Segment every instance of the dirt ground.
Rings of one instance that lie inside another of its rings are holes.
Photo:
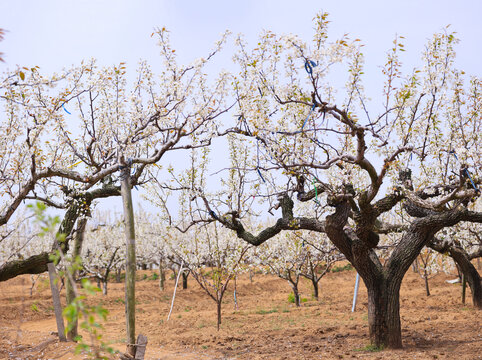
[[[246,274],[237,281],[238,310],[234,309],[233,287],[228,290],[223,306],[223,321],[220,332],[216,330],[215,304],[190,277],[188,290],[178,290],[171,321],[166,322],[175,280],[168,279],[166,291],[159,291],[157,280],[143,279],[136,282],[137,300],[137,316],[136,333],[144,333],[148,338],[146,359],[324,359],[478,359],[482,359],[481,313],[472,307],[469,289],[466,306],[461,304],[461,284],[448,284],[445,280],[454,278],[441,274],[430,280],[432,296],[426,297],[422,279],[410,270],[405,277],[401,291],[401,313],[404,348],[400,350],[369,351],[366,290],[361,283],[356,312],[350,312],[356,273],[352,270],[327,274],[321,281],[319,302],[312,299],[310,284],[304,279],[301,285],[302,297],[306,299],[300,309],[288,302],[289,286],[287,282],[271,276],[256,274],[251,282]],[[0,284],[0,359],[84,359],[81,355],[74,355],[74,343],[59,343],[53,333],[56,329],[47,275],[42,275],[30,296],[31,276],[22,276]],[[102,304],[110,311],[103,333],[104,337],[115,349],[125,351],[124,284],[109,283],[109,292],[106,297],[100,293],[87,301],[92,304]],[[138,278],[151,277],[153,271],[141,271]]]

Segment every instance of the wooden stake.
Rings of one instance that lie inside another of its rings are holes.
[[[121,191],[123,203],[126,243],[126,248],[127,252],[126,261],[125,292],[125,305],[126,319],[127,341],[127,354],[135,356],[135,309],[135,289],[136,267],[135,240],[134,214],[132,200],[130,178],[130,167],[125,165],[122,158],[120,162],[123,167],[121,173]]]
[[[55,282],[57,278],[57,274],[53,263],[48,263],[47,265],[49,274],[50,284],[56,320],[59,340],[63,342],[67,341],[65,334],[65,329],[62,314],[62,310],[59,291],[56,283]]]
[[[144,360],[144,358],[146,350],[147,342],[147,338],[145,335],[141,334],[140,333],[137,339],[136,347],[137,347],[135,355],[135,360]]]

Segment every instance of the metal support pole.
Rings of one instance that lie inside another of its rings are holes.
[[[355,310],[357,300],[357,296],[359,287],[359,283],[360,277],[358,273],[356,275],[356,279],[354,293],[352,307],[351,312],[354,312]]]

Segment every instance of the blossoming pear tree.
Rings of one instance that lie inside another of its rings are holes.
[[[178,64],[175,51],[170,45],[168,31],[163,28],[153,34],[158,38],[161,61],[159,67],[154,70],[144,61],[140,63],[134,81],[129,84],[126,64],[100,68],[94,60],[50,76],[43,75],[38,67],[25,67],[4,76],[0,82],[0,98],[4,107],[0,131],[0,195],[2,202],[0,209],[0,226],[5,225],[25,199],[37,199],[66,210],[60,230],[66,240],[60,246],[65,253],[68,249],[68,242],[77,217],[88,214],[93,200],[123,194],[126,219],[127,270],[131,275],[126,277],[129,310],[128,333],[128,351],[132,356],[135,352],[134,305],[135,238],[130,190],[133,186],[144,183],[146,168],[160,162],[168,152],[208,146],[217,132],[217,118],[228,110],[226,91],[230,76],[224,71],[208,82],[206,68],[221,49],[227,34],[223,36],[206,58],[201,58],[188,65]],[[0,281],[27,273],[38,273],[46,270],[50,254],[45,252],[23,260],[3,264],[0,268]]]
[[[87,213],[93,200],[120,195],[118,171],[128,168],[129,187],[144,183],[146,167],[158,164],[167,152],[207,146],[217,131],[217,118],[229,108],[226,102],[226,89],[230,76],[224,72],[208,83],[205,69],[225,43],[225,35],[205,58],[198,59],[189,65],[178,65],[175,50],[170,46],[168,30],[162,28],[154,34],[158,38],[161,60],[161,68],[154,70],[142,60],[132,84],[128,84],[128,74],[124,63],[110,67],[99,67],[94,60],[84,62],[79,66],[49,76],[43,75],[38,67],[16,69],[14,73],[6,74],[0,83],[0,99],[4,107],[0,129],[0,194],[2,201],[0,208],[0,225],[6,224],[25,199],[36,199],[65,210],[65,221],[69,215],[69,225],[62,230],[69,236],[76,218],[83,213]],[[0,279],[4,280],[28,272],[28,265],[37,259],[33,258],[15,266],[15,272],[8,263],[0,268]],[[41,264],[35,271],[42,272],[45,264]],[[118,158],[124,159],[121,165]]]
[[[344,37],[334,42],[328,41],[326,13],[315,17],[315,34],[310,44],[293,35],[281,36],[266,31],[261,37],[253,50],[240,38],[236,59],[239,69],[234,82],[237,99],[237,125],[226,131],[253,142],[251,177],[244,177],[245,184],[258,176],[262,197],[282,211],[277,220],[256,235],[246,229],[239,211],[233,212],[228,201],[230,194],[227,190],[216,200],[204,196],[204,214],[236,232],[237,236],[257,247],[282,231],[307,230],[325,233],[361,276],[368,290],[368,316],[370,341],[374,346],[396,348],[402,347],[399,293],[403,277],[424,246],[430,243],[439,231],[463,222],[482,223],[482,213],[476,209],[480,203],[481,165],[480,161],[481,99],[480,93],[481,79],[469,77],[455,67],[455,46],[459,40],[446,29],[429,40],[422,55],[422,68],[402,73],[401,58],[403,38],[397,37],[382,69],[385,80],[380,94],[376,94],[375,103],[370,101],[364,90],[363,49],[359,41]],[[400,241],[394,247],[389,258],[382,262],[376,252],[384,214],[390,212],[400,203],[407,215]],[[319,203],[308,216],[297,211],[298,203],[315,200]],[[345,82],[336,84],[329,72],[345,70]]]

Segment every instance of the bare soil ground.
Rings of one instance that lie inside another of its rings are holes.
[[[356,312],[350,313],[355,277],[354,270],[329,274],[321,280],[320,301],[312,300],[310,284],[306,281],[301,283],[302,296],[306,301],[300,309],[288,302],[289,287],[287,282],[271,276],[255,275],[252,284],[246,274],[237,280],[238,311],[234,310],[233,288],[226,294],[223,306],[223,321],[220,332],[216,330],[215,304],[190,277],[188,290],[178,290],[171,321],[166,322],[175,280],[168,280],[166,291],[160,292],[157,281],[146,279],[137,281],[137,332],[148,336],[146,359],[352,359],[482,359],[481,312],[472,307],[469,289],[466,306],[461,304],[461,284],[449,284],[444,281],[452,277],[438,275],[430,281],[432,296],[426,297],[422,279],[409,270],[401,288],[401,312],[404,348],[400,350],[369,351],[366,290],[361,283]],[[74,343],[59,343],[52,333],[56,331],[53,309],[47,277],[43,274],[30,297],[31,276],[22,276],[0,284],[0,359],[84,359],[79,355],[74,355]],[[99,294],[87,301],[92,304],[102,304],[110,311],[103,335],[115,349],[125,351],[124,284],[109,283],[109,292],[107,296]],[[151,277],[152,271],[138,272],[141,280],[145,274]]]

